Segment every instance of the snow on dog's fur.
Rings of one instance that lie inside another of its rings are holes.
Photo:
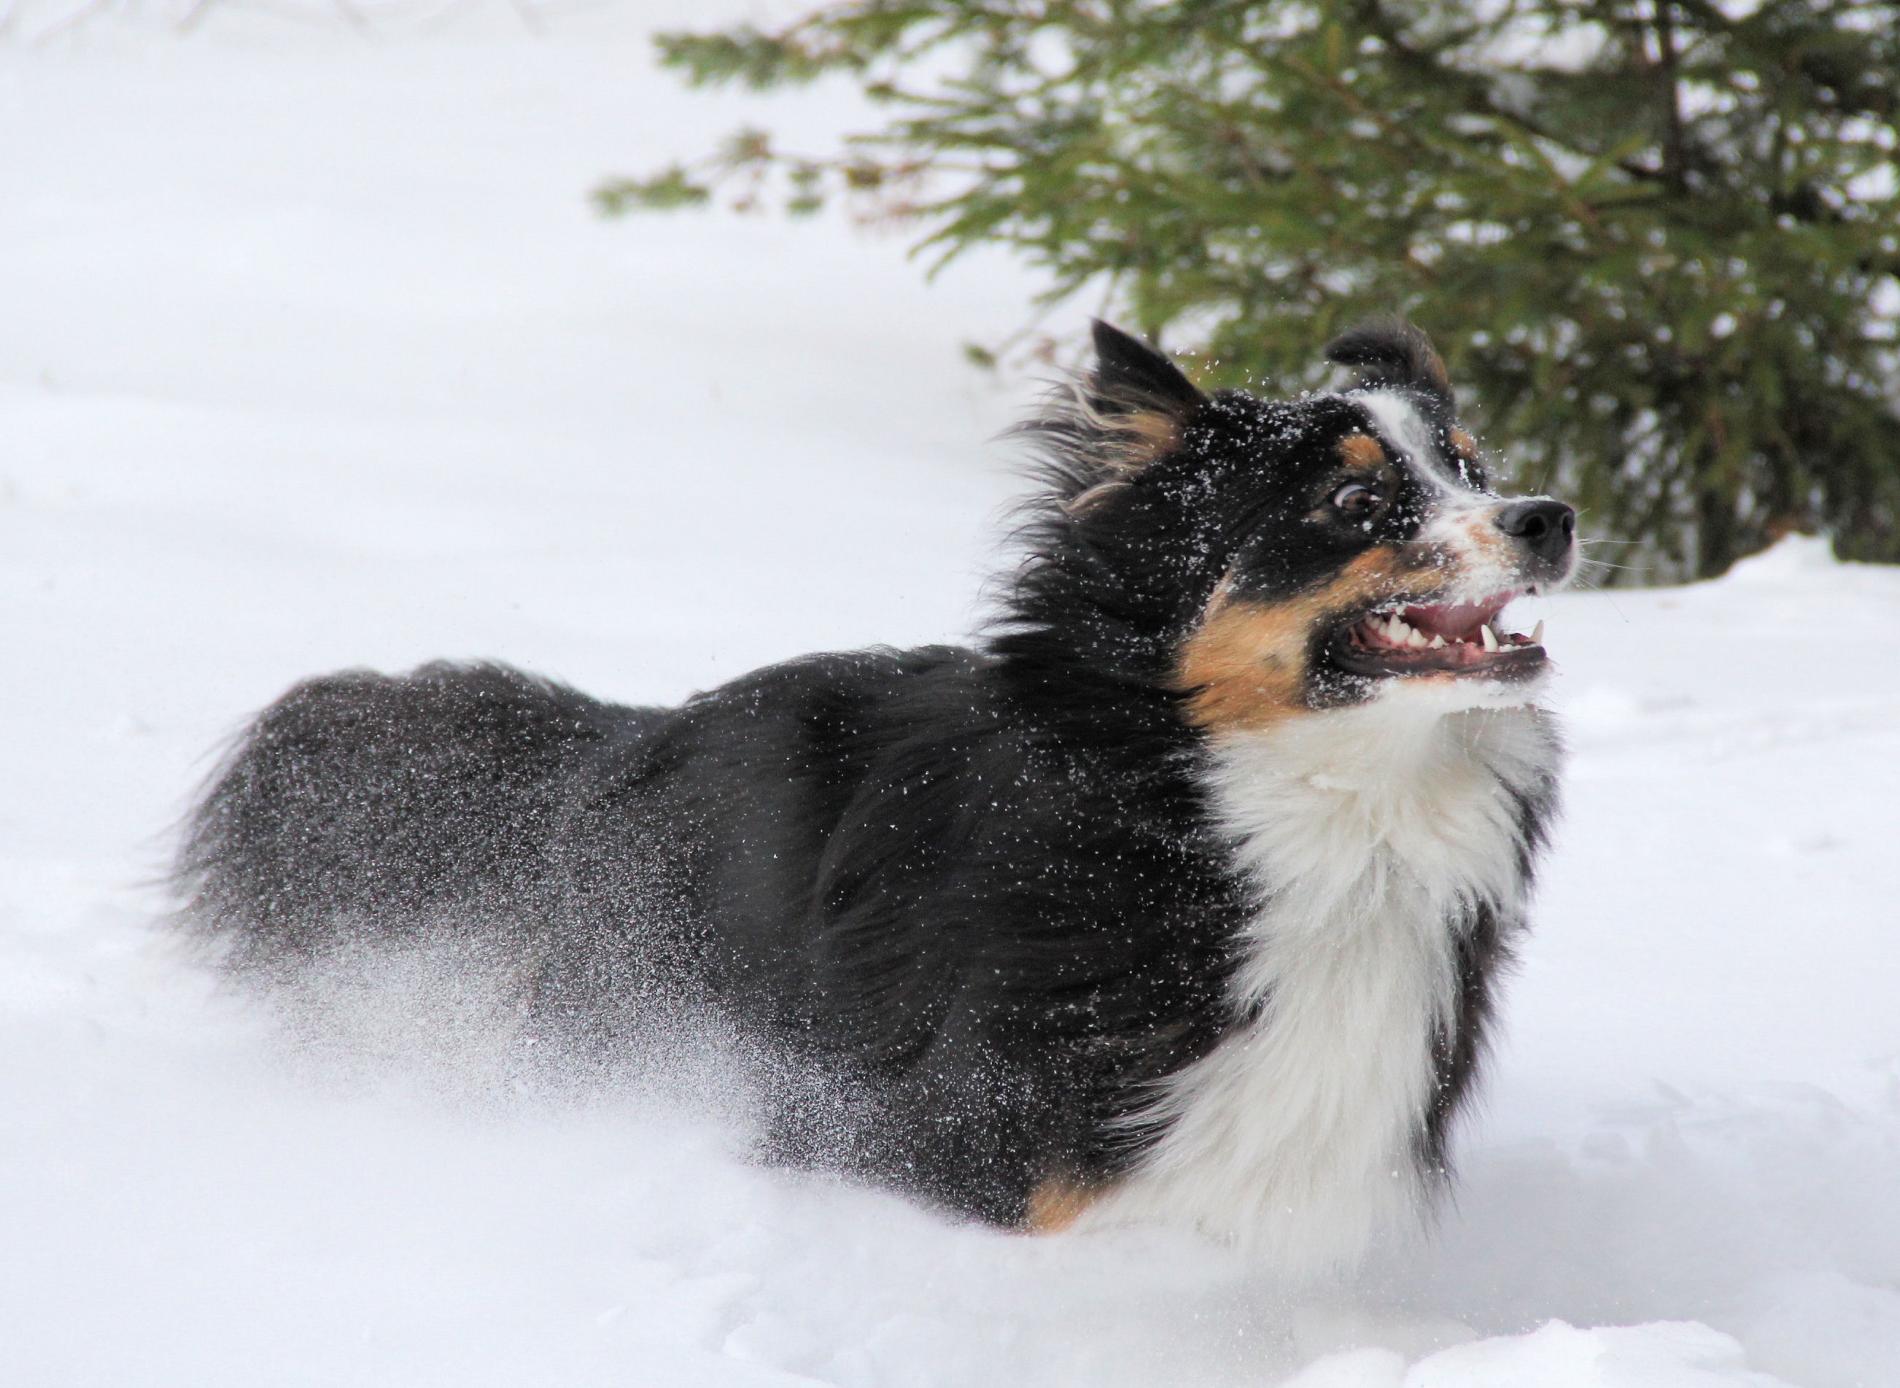
[[[299,685],[255,722],[196,810],[178,870],[189,916],[239,968],[292,973],[333,951],[475,928],[518,967],[537,1036],[610,1057],[680,1020],[738,1035],[788,1080],[771,1097],[766,1147],[781,1160],[855,1171],[987,1220],[1032,1228],[1159,1217],[1245,1238],[1295,1275],[1343,1264],[1442,1185],[1449,1123],[1469,1092],[1501,964],[1522,924],[1535,858],[1554,805],[1559,740],[1536,695],[1547,664],[1540,638],[1503,629],[1512,597],[1565,582],[1575,561],[1571,511],[1559,502],[1493,495],[1436,353],[1414,328],[1385,321],[1346,335],[1330,353],[1360,373],[1355,389],[1286,401],[1199,391],[1164,356],[1099,324],[1095,370],[1027,430],[1044,446],[1046,485],[997,629],[984,646],[814,656],[757,671],[672,709],[616,707],[496,665],[434,665],[397,678],[356,671]]]

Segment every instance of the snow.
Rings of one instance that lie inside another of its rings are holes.
[[[682,3],[567,15],[537,37],[505,13],[375,41],[240,12],[187,38],[106,17],[53,42],[0,45],[8,195],[0,204],[0,582],[6,586],[0,832],[0,1377],[13,1384],[1268,1384],[1339,1388],[1878,1386],[1900,1380],[1900,867],[1889,806],[1900,745],[1900,653],[1877,637],[1900,610],[1900,572],[1836,564],[1817,542],[1792,540],[1705,586],[1567,595],[1544,603],[1575,751],[1568,803],[1480,1120],[1464,1133],[1460,1196],[1429,1243],[1390,1251],[1353,1284],[1290,1295],[1219,1247],[1159,1229],[1033,1240],[953,1224],[880,1193],[754,1167],[735,1154],[744,1120],[702,1076],[620,1093],[515,1085],[480,994],[445,991],[432,968],[329,994],[344,1042],[224,989],[172,944],[152,882],[172,823],[221,740],[295,677],[347,664],[400,668],[437,655],[495,655],[625,700],[665,700],[802,650],[949,638],[973,629],[1013,479],[993,436],[1026,398],[962,367],[958,342],[1013,327],[1036,286],[1006,262],[978,256],[927,285],[896,241],[841,225],[702,216],[600,223],[584,195],[601,176],[648,168],[761,111],[747,97],[687,95],[647,65],[643,28],[706,13]],[[825,88],[761,110],[809,141],[852,115],[849,95]]]

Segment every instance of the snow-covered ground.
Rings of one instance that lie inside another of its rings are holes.
[[[210,24],[187,39],[107,17],[55,42],[0,46],[0,1126],[0,1384],[1298,1385],[1302,1388],[1900,1384],[1900,862],[1892,807],[1900,745],[1900,572],[1840,566],[1798,541],[1699,588],[1560,597],[1545,606],[1575,745],[1569,804],[1481,1120],[1466,1132],[1460,1199],[1429,1246],[1391,1255],[1351,1286],[1288,1298],[1219,1248],[1157,1231],[1032,1240],[954,1225],[881,1194],[750,1167],[734,1155],[729,1122],[645,1095],[510,1093],[478,1013],[353,994],[349,1050],[304,1039],[176,954],[157,922],[167,830],[221,739],[296,676],[330,667],[492,654],[626,700],[668,699],[803,649],[950,638],[973,629],[1011,476],[991,437],[1022,401],[961,366],[958,341],[1015,325],[1033,284],[1004,262],[976,258],[927,287],[898,245],[827,221],[595,220],[584,199],[595,180],[693,150],[749,109],[741,98],[686,95],[649,67],[641,29],[709,10],[679,1],[564,18],[537,37],[507,12],[377,41],[279,19]],[[824,91],[765,114],[819,131],[849,104]]]

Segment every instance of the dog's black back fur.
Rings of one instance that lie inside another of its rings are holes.
[[[929,648],[808,658],[763,670],[674,709],[620,709],[499,666],[434,664],[403,678],[356,672],[306,682],[255,724],[195,816],[182,867],[195,888],[194,918],[231,937],[237,963],[279,968],[340,942],[472,929],[514,931],[541,962],[533,991],[540,1024],[571,1041],[613,1045],[629,1030],[673,1020],[675,1003],[715,1007],[867,1101],[853,1109],[852,1132],[809,1131],[797,1111],[778,1116],[777,1153],[875,1170],[931,1197],[999,1222],[1019,1220],[1036,1171],[1112,1172],[1124,1156],[1112,1134],[1152,1081],[1217,1039],[1224,949],[1241,896],[1197,813],[1197,791],[1148,729],[1065,715],[1066,697],[1039,720],[1015,670],[971,651]]]

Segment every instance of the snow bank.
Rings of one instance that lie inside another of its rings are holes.
[[[1556,1320],[1531,1333],[1469,1344],[1437,1352],[1406,1369],[1401,1357],[1386,1351],[1360,1350],[1320,1359],[1291,1380],[1288,1388],[1372,1388],[1521,1388],[1530,1383],[1542,1388],[1648,1388],[1665,1384],[1680,1388],[1771,1388],[1780,1381],[1746,1370],[1742,1348],[1731,1338],[1694,1323],[1659,1323],[1627,1328],[1581,1330]]]
[[[1900,572],[1843,566],[1794,541],[1708,586],[1546,603],[1577,752],[1569,805],[1456,1206],[1429,1245],[1392,1251],[1355,1284],[1289,1300],[1218,1247],[1156,1231],[1034,1241],[950,1224],[884,1195],[748,1166],[729,1106],[514,1085],[480,991],[350,992],[344,1043],[221,991],[167,940],[148,879],[210,748],[293,678],[330,667],[494,654],[624,699],[670,699],[795,651],[967,632],[1011,480],[989,438],[1021,404],[960,366],[957,341],[1015,324],[1033,287],[1006,263],[974,259],[927,288],[897,244],[827,223],[593,219],[583,195],[602,174],[645,168],[754,112],[742,98],[685,96],[647,68],[640,28],[699,7],[574,15],[539,39],[507,21],[385,44],[252,21],[179,40],[96,25],[53,45],[0,47],[10,195],[0,205],[0,517],[7,623],[0,845],[0,1357],[8,1383],[1298,1384],[1302,1386],[1886,1384],[1900,1378],[1900,974],[1890,772],[1900,748],[1900,655],[1840,634],[1883,629],[1900,603]],[[807,135],[850,118],[849,101],[825,90],[770,111]]]

